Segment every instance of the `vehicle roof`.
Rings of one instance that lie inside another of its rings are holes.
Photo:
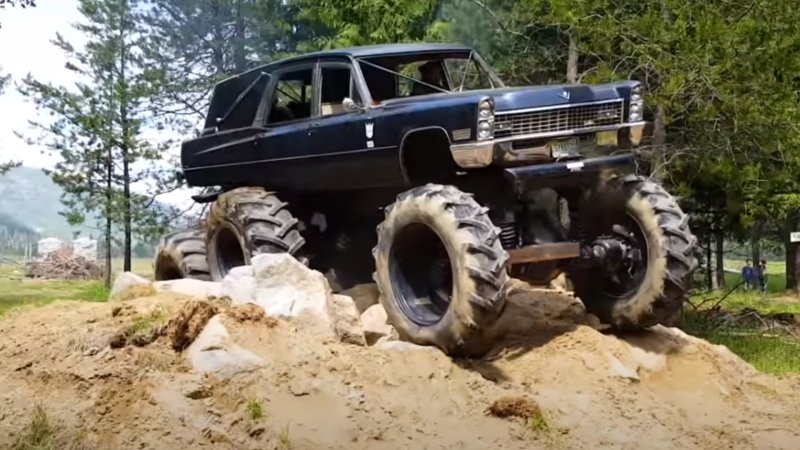
[[[299,58],[314,57],[333,55],[345,55],[355,57],[376,56],[430,52],[463,51],[468,51],[472,50],[470,47],[458,44],[446,43],[409,43],[407,44],[390,44],[368,45],[337,49],[326,50],[300,56]]]
[[[244,74],[259,71],[268,71],[290,63],[298,62],[310,59],[333,56],[352,57],[357,58],[375,56],[386,56],[419,53],[472,51],[473,48],[459,44],[447,43],[408,43],[406,44],[384,44],[357,46],[345,48],[339,48],[320,51],[289,57],[256,67],[240,74],[235,75],[227,79],[220,82],[221,83],[240,77]]]

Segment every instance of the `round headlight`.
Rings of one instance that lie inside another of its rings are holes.
[[[639,104],[632,104],[630,108],[632,114],[638,114],[641,110],[641,108]]]
[[[478,124],[478,138],[485,139],[491,137],[493,129],[492,125],[488,122],[483,121]]]
[[[483,100],[479,105],[479,118],[484,119],[490,118],[493,114],[493,108],[491,102],[488,100]]]
[[[633,94],[631,97],[631,102],[634,103],[640,103],[642,100],[642,98],[640,94]]]

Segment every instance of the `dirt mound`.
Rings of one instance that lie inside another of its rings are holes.
[[[251,305],[229,307],[224,301],[198,302],[171,295],[159,295],[116,304],[61,303],[8,314],[0,322],[0,448],[14,443],[43,411],[52,423],[59,423],[60,443],[79,438],[84,448],[307,448],[394,449],[402,445],[423,448],[587,448],[708,448],[759,448],[794,449],[800,438],[800,378],[779,379],[761,374],[725,349],[661,326],[647,333],[620,337],[604,334],[576,300],[555,292],[520,289],[512,295],[501,322],[505,341],[483,360],[452,360],[436,349],[397,345],[378,348],[342,344],[328,333],[317,334],[313,324],[303,319],[272,320]],[[225,325],[228,340],[253,353],[262,363],[255,368],[226,379],[193,372],[186,354],[172,348],[187,348],[211,317]],[[108,341],[121,334],[131,337],[139,334],[151,341],[144,345],[128,344],[112,350]]]

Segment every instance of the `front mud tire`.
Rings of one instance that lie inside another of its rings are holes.
[[[385,220],[378,228],[378,241],[373,251],[376,267],[375,278],[388,319],[403,339],[417,344],[436,346],[452,356],[482,356],[494,346],[495,324],[504,307],[506,290],[509,280],[505,265],[508,258],[499,241],[499,231],[489,219],[486,208],[481,207],[472,197],[451,186],[429,184],[400,194],[396,202],[385,209]]]
[[[680,311],[691,287],[694,273],[699,265],[694,253],[697,241],[689,227],[689,217],[681,210],[675,198],[656,183],[642,176],[628,175],[611,181],[588,198],[579,214],[577,228],[588,240],[608,231],[606,225],[616,217],[627,215],[640,225],[640,231],[647,245],[646,267],[641,281],[629,295],[619,296],[612,295],[602,288],[608,281],[603,270],[589,270],[579,267],[568,270],[568,275],[574,286],[575,293],[584,303],[588,311],[618,331],[637,331],[659,324],[667,324]]]
[[[193,228],[174,232],[164,237],[156,253],[154,264],[154,281],[164,281],[187,278],[207,281],[211,279],[208,266],[205,239],[205,233],[203,228]]]
[[[263,253],[287,253],[298,258],[305,242],[298,230],[298,220],[288,211],[288,204],[282,201],[275,195],[260,188],[247,187],[235,189],[224,193],[210,206],[206,239],[208,250],[208,261],[211,277],[215,281],[221,281],[233,267],[249,265],[253,256]]]

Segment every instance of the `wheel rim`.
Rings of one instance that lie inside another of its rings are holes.
[[[642,285],[646,277],[648,262],[648,243],[641,222],[634,216],[626,213],[624,216],[605,227],[603,235],[619,240],[630,248],[627,255],[619,266],[613,270],[605,271],[600,287],[604,293],[613,298],[627,298],[633,296]]]
[[[392,290],[401,310],[407,318],[419,326],[429,326],[437,323],[443,318],[449,307],[453,291],[453,269],[447,248],[439,235],[428,225],[421,223],[411,223],[397,233],[390,251],[388,263],[392,286]]]
[[[243,249],[237,236],[234,231],[226,227],[221,227],[217,233],[215,241],[215,254],[216,265],[220,275],[223,278],[235,267],[246,265],[246,261]]]

